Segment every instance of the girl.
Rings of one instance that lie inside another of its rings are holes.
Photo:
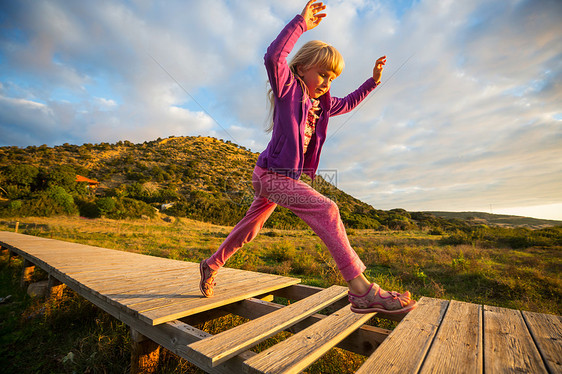
[[[281,32],[269,47],[264,58],[271,89],[270,94],[273,104],[272,138],[267,147],[260,155],[253,173],[252,181],[255,192],[255,198],[247,213],[213,255],[200,263],[201,280],[200,289],[204,297],[212,297],[216,273],[237,250],[256,236],[277,205],[285,206],[303,219],[326,244],[349,288],[349,299],[353,311],[360,313],[378,312],[395,313],[406,313],[417,305],[408,292],[402,294],[384,291],[375,283],[371,284],[363,274],[365,266],[350,245],[336,204],[299,179],[303,172],[314,179],[326,133],[329,117],[348,112],[354,108],[379,84],[386,56],[379,58],[376,62],[372,76],[355,91],[343,98],[331,97],[329,89],[332,81],[340,74],[344,66],[343,58],[335,48],[320,41],[312,41],[305,44],[288,65],[286,58],[299,38],[305,31],[315,28],[325,16],[323,3],[310,0],[305,7]]]

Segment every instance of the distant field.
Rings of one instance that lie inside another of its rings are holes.
[[[453,245],[442,236],[420,231],[380,231],[355,229],[348,231],[350,242],[367,266],[366,276],[386,288],[401,291],[410,290],[416,299],[426,296],[464,301],[562,315],[562,247],[557,245],[516,249],[491,245],[491,240]],[[14,261],[10,268],[2,260],[1,297],[14,293],[15,302],[0,306],[0,360],[0,366],[12,368],[16,372],[26,365],[29,357],[46,357],[39,368],[28,372],[88,372],[120,372],[128,363],[128,337],[126,327],[79,298],[71,295],[62,303],[57,305],[31,300],[22,292],[17,290],[18,270]],[[68,218],[19,218],[19,232],[115,249],[196,262],[211,255],[229,233],[231,228],[185,219],[170,218],[170,223],[158,218],[150,220],[123,220]],[[284,230],[264,229],[256,239],[241,250],[226,264],[230,267],[300,277],[304,284],[327,287],[333,284],[345,284],[327,250],[318,237],[309,230]],[[343,373],[350,372],[362,362],[363,358],[340,351],[335,351],[311,368],[310,373],[336,372]],[[174,373],[200,372],[170,354],[165,372]],[[243,321],[231,316],[199,327],[214,332]],[[14,221],[0,221],[0,230],[14,231]],[[394,326],[374,319],[373,323],[389,329]],[[63,358],[73,352],[72,360]],[[11,366],[3,366],[8,359]]]

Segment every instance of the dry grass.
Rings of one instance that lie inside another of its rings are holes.
[[[559,247],[540,248],[536,247],[520,250],[500,248],[487,248],[471,245],[441,245],[438,237],[421,232],[377,232],[370,230],[350,230],[349,239],[367,267],[366,276],[386,288],[401,291],[409,289],[416,298],[426,296],[458,300],[562,315],[562,260]],[[22,305],[19,318],[13,316],[16,326],[12,329],[23,331],[19,336],[17,344],[29,345],[30,351],[35,341],[48,342],[54,333],[71,336],[58,345],[62,347],[52,354],[53,348],[45,349],[56,359],[43,363],[50,371],[65,372],[78,372],[90,368],[91,372],[113,371],[113,362],[121,360],[118,370],[126,370],[128,359],[126,326],[106,315],[75,295],[70,295],[68,300],[58,305],[26,300]],[[104,219],[91,220],[70,217],[66,218],[20,218],[20,232],[103,247],[196,262],[213,254],[232,228],[185,219],[172,218],[170,223],[162,219],[117,221]],[[230,267],[300,277],[305,284],[327,287],[333,284],[345,284],[325,246],[310,230],[278,230],[264,229],[258,237],[233,256],[226,265]],[[366,358],[335,348],[309,369],[309,373],[352,373]],[[198,369],[170,353],[162,355],[162,373],[199,373]],[[230,315],[207,323],[199,327],[214,333],[244,322],[242,318]],[[89,327],[85,332],[69,326],[63,321],[84,320]],[[286,338],[287,334],[281,334],[256,348],[261,350],[279,340]],[[0,354],[15,343],[4,338]],[[0,221],[0,230],[13,230],[13,224]],[[70,352],[74,352],[74,364],[62,360]],[[393,327],[376,320],[371,322],[385,328]],[[30,319],[34,337],[27,330]],[[102,355],[110,357],[109,362]]]

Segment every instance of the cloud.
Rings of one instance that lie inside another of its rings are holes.
[[[332,95],[343,96],[369,78],[375,60],[382,55],[389,56],[382,83],[354,113],[332,118],[321,162],[322,168],[338,170],[338,187],[382,209],[401,207],[411,210],[487,210],[492,203],[497,209],[560,203],[562,186],[562,129],[561,125],[562,79],[562,3],[555,0],[509,0],[457,2],[434,0],[384,2],[361,0],[328,2],[327,17],[318,28],[304,34],[296,47],[311,39],[323,39],[342,51],[347,67],[332,87]],[[303,9],[303,1],[266,2],[244,1],[190,1],[70,2],[52,0],[8,2],[0,11],[3,26],[0,36],[0,145],[56,144],[127,140],[138,142],[173,135],[212,135],[261,152],[270,138],[263,130],[267,114],[266,77],[262,62],[265,49],[288,20]]]
[[[429,209],[460,210],[470,206],[485,209],[491,203],[507,207],[515,203],[537,204],[535,197],[540,196],[543,201],[560,201],[562,158],[560,121],[554,120],[554,114],[560,112],[560,86],[556,79],[562,69],[554,59],[562,53],[562,30],[558,20],[561,14],[559,4],[552,2],[503,2],[495,4],[472,2],[453,5],[426,1],[413,8],[403,17],[396,33],[387,35],[382,45],[395,45],[384,77],[393,76],[350,121],[343,119],[331,123],[338,131],[330,140],[324,152],[323,165],[336,166],[340,171],[339,186],[348,192],[384,209],[400,206],[409,209]],[[398,71],[394,56],[404,56],[403,62],[410,54],[414,54],[404,69]]]

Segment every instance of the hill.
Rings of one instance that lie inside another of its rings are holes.
[[[59,146],[0,147],[0,216],[8,217],[65,215],[78,215],[88,217],[127,218],[154,217],[160,211],[171,216],[185,217],[221,225],[235,225],[244,215],[253,199],[252,172],[259,154],[234,143],[210,137],[172,137],[136,144],[126,141],[120,141],[114,144],[105,143],[76,145],[66,144]],[[379,210],[343,192],[320,176],[313,181],[305,175],[302,180],[336,202],[346,227],[352,229],[399,230],[421,229],[439,234],[444,233],[469,232],[479,225],[543,227],[559,223],[528,219],[509,219],[502,216],[477,213],[411,212],[401,209]],[[307,229],[306,224],[287,209],[279,207],[266,223],[266,227],[282,229]],[[89,190],[88,183],[76,182],[77,175],[101,182]]]
[[[217,224],[234,225],[243,217],[253,198],[251,176],[258,154],[231,142],[213,137],[173,137],[136,144],[126,141],[120,141],[114,144],[105,143],[76,145],[64,144],[60,146],[0,147],[0,196],[5,197],[3,215],[47,215],[61,213],[78,214],[71,209],[53,209],[49,202],[55,194],[59,202],[64,200],[69,207],[71,197],[76,204],[80,215],[91,217],[103,215],[108,217],[123,218],[132,210],[136,216],[155,214],[138,202],[160,209],[165,206],[167,215],[187,217]],[[303,180],[337,203],[344,221],[349,228],[396,229],[418,228],[417,220],[404,210],[386,211],[378,210],[341,191],[321,177],[317,177],[313,183],[304,175]],[[288,210],[279,207],[267,222],[267,226],[275,228],[307,228],[305,224]],[[84,190],[84,186],[72,182],[76,174],[101,182],[94,194]],[[62,186],[70,196],[66,196],[60,189],[53,192],[54,186]]]
[[[562,221],[542,219],[511,215],[494,214],[482,212],[455,212],[433,211],[428,211],[429,214],[448,219],[458,219],[465,220],[469,223],[474,224],[484,224],[488,226],[511,227],[527,227],[533,229],[537,229],[554,226],[562,226]]]

